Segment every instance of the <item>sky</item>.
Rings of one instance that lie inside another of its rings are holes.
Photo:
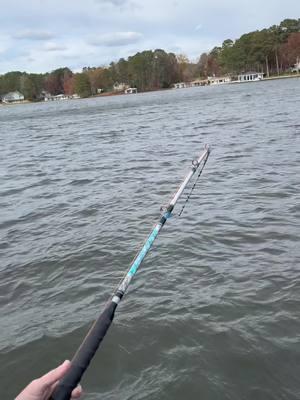
[[[133,0],[0,0],[0,74],[13,70],[17,70],[37,73],[50,71],[60,67],[68,67],[74,71],[79,71],[86,66],[103,66],[141,51],[160,48],[178,54],[185,54],[192,61],[196,62],[201,53],[208,51],[228,38],[236,39],[245,33],[280,23],[284,18],[300,18],[300,0],[289,0],[287,3],[281,0]]]

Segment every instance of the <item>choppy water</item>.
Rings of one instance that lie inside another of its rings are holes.
[[[299,244],[300,190],[300,126],[299,117],[300,79],[209,87],[107,98],[0,108],[1,179],[0,254],[0,368],[2,400],[13,398],[25,384],[72,355],[160,214],[160,206],[166,203],[189,168],[191,159],[201,153],[205,143],[210,143],[213,150],[194,195],[180,218],[174,217],[167,223],[118,310],[113,326],[84,379],[85,399],[170,399],[237,400],[300,399],[300,253]]]

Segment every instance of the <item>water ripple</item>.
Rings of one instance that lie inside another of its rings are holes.
[[[200,88],[48,104],[34,104],[21,107],[0,108],[1,149],[0,170],[1,191],[0,244],[1,263],[0,298],[1,322],[0,352],[3,399],[13,398],[27,382],[72,355],[95,317],[101,309],[160,214],[160,206],[165,205],[185,174],[193,158],[198,155],[207,141],[211,143],[213,150],[202,177],[182,216],[175,216],[168,222],[119,308],[114,324],[83,381],[87,399],[183,399],[299,399],[299,306],[300,272],[299,268],[300,166],[298,108],[300,83],[298,79],[293,81],[261,82],[245,85]]]

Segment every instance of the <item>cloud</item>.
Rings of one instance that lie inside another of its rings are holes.
[[[141,40],[143,36],[141,33],[137,32],[112,32],[114,33],[109,33],[100,35],[93,39],[89,39],[89,43],[95,46],[101,46],[114,47],[125,46],[127,45],[136,43]]]
[[[2,35],[0,37],[0,54],[4,54],[6,52],[10,45],[11,40],[8,36]]]
[[[67,1],[57,0],[9,0],[1,10],[0,39],[0,73],[12,70],[26,70],[30,72],[46,72],[64,65],[77,69],[86,66],[108,65],[112,61],[127,57],[143,50],[160,48],[185,54],[191,59],[197,59],[201,53],[208,51],[228,38],[235,39],[244,33],[277,24],[285,18],[296,18],[300,13],[300,0],[290,0],[288,10],[282,6],[282,0],[273,0],[270,8],[266,2],[262,4],[261,0],[253,0],[249,9],[249,0],[217,0],[213,2],[208,0],[142,0],[95,0],[73,1],[71,6],[66,5]],[[24,50],[28,55],[20,55]]]
[[[130,11],[132,12],[136,10],[141,9],[143,8],[142,3],[138,3],[134,0],[93,0],[99,7],[104,9],[106,13],[107,12],[110,12],[115,10],[115,8],[118,8],[118,11],[122,13],[122,14],[128,12],[126,11]]]
[[[51,33],[46,31],[36,31],[29,30],[25,31],[19,32],[13,35],[13,38],[17,39],[32,40],[42,41],[51,39],[55,36]]]
[[[54,52],[57,51],[63,51],[67,50],[67,47],[63,45],[52,42],[49,42],[45,44],[44,49],[46,51]]]
[[[130,2],[127,0],[95,0],[97,3],[102,4],[100,3],[105,4],[105,3],[107,4],[111,4],[115,6],[123,6]]]

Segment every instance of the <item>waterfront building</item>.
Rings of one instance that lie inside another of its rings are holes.
[[[128,87],[129,89],[129,85],[124,83],[115,82],[113,86],[113,90],[116,91],[125,91]]]
[[[297,60],[296,64],[293,64],[295,65],[291,68],[291,72],[295,72],[299,73],[300,71],[300,58],[297,58]]]
[[[128,87],[130,88],[126,88],[124,92],[126,94],[136,94],[137,92],[137,88],[136,88]]]
[[[190,81],[190,86],[192,87],[196,87],[208,85],[208,81],[207,79],[203,80],[197,79],[199,80],[195,80],[191,82]]]
[[[238,75],[238,81],[241,82],[255,81],[259,81],[263,79],[263,73],[253,72],[247,72],[249,73],[245,73]]]
[[[73,99],[77,99],[81,97],[77,94],[69,95],[62,94],[59,94],[55,96],[56,95],[51,95],[50,93],[46,93],[44,97],[44,101],[59,101]]]
[[[7,104],[12,103],[18,103],[24,101],[24,95],[18,91],[13,91],[15,92],[10,92],[3,96],[2,97],[2,102]]]
[[[208,84],[213,85],[223,84],[230,83],[231,81],[230,77],[226,76],[221,77],[217,77],[213,76],[215,77],[208,77]]]
[[[175,89],[187,88],[189,85],[185,82],[177,82],[179,83],[175,83],[174,86]]]

